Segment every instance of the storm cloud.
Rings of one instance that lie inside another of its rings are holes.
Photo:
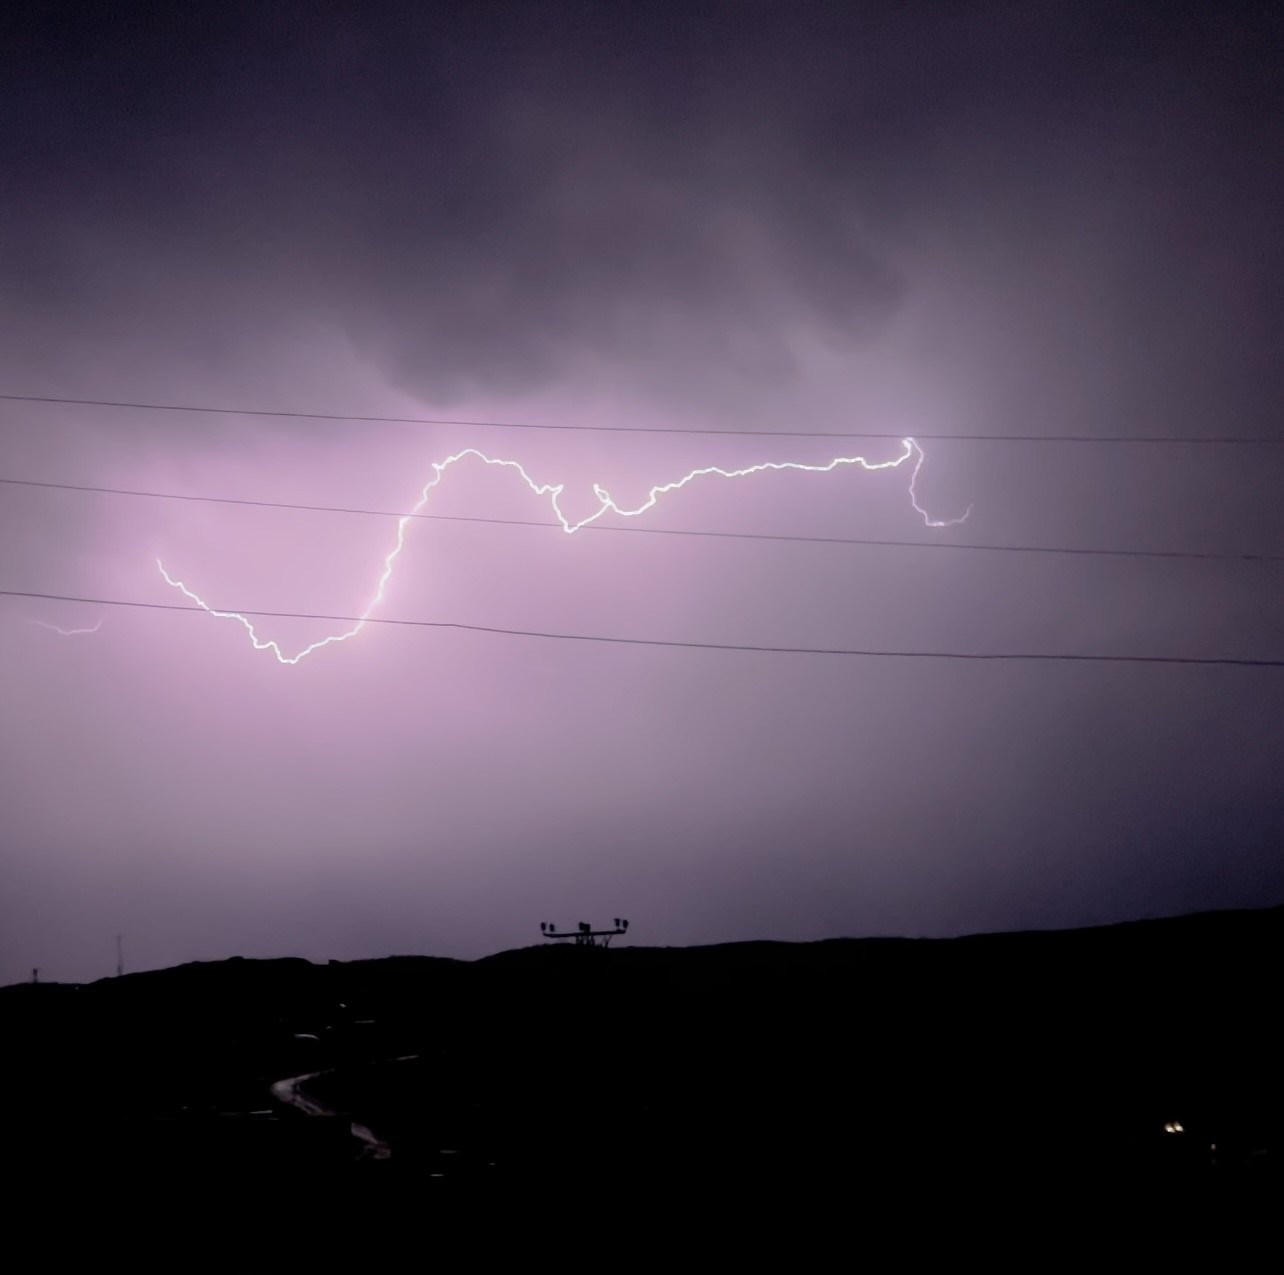
[[[649,515],[654,527],[930,542],[1271,554],[1284,538],[1281,455],[1280,17],[1259,5],[502,4],[36,5],[6,6],[0,102],[0,393],[629,429],[745,430],[745,436],[567,434],[0,404],[0,476],[389,511],[409,508],[437,460],[467,445],[520,461],[584,517],[600,482],[627,503],[699,466],[894,456],[896,441],[765,437],[767,431],[933,434],[917,495],[943,519],[974,506],[965,526],[928,530],[908,502],[908,472],[781,475],[689,489]],[[526,941],[540,918],[630,914],[640,942],[1046,926],[1279,899],[1281,679],[1269,670],[889,663],[564,645],[383,628],[284,668],[226,620],[7,598],[2,615],[3,976],[102,973],[121,929],[145,964],[221,954],[472,953]],[[924,650],[1280,655],[1279,565],[1051,556],[554,531],[440,521],[412,525],[382,614],[519,628],[716,642]],[[0,585],[14,590],[169,603],[157,556],[218,606],[350,615],[365,605],[396,530],[391,520],[11,488],[0,490]],[[509,474],[461,467],[433,498],[431,513],[539,520],[550,511]],[[970,434],[1275,437],[1266,447],[966,442]],[[297,650],[331,630],[323,622],[274,620],[269,635]],[[77,627],[105,620],[99,632],[63,639],[29,620]]]

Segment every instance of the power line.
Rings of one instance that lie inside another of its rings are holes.
[[[234,613],[246,617],[314,620],[341,623],[363,623],[600,644],[734,652],[952,661],[1020,662],[1055,662],[1284,668],[1284,659],[1064,653],[991,653],[776,646],[608,636],[520,629],[442,621],[432,621],[283,611],[243,610]],[[198,614],[233,614],[229,608],[210,609],[172,604],[0,589],[0,596],[29,599]]]
[[[901,440],[908,435],[904,432],[763,430],[591,425],[345,414],[93,399],[32,395],[0,394],[0,401],[130,409],[146,411],[337,421],[341,422],[406,424],[571,432],[672,435]],[[1248,445],[1284,443],[1284,437],[1261,436],[1095,435],[1060,435],[980,433],[951,434],[914,431],[912,436],[921,440],[948,441],[1107,444],[1227,444]]]
[[[718,539],[878,547],[935,549],[1070,556],[1254,562],[1284,562],[1284,554],[1090,548],[993,544],[969,542],[899,540],[657,528],[653,527],[592,523],[579,530]],[[384,518],[407,518],[561,530],[561,524],[549,521],[421,513],[402,514],[397,511],[131,489],[0,477],[0,485],[144,498]]]

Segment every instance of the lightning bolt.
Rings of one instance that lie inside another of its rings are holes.
[[[372,598],[352,628],[314,642],[293,655],[287,655],[275,640],[262,639],[249,619],[238,612],[216,610],[178,578],[172,577],[158,558],[156,565],[165,582],[216,618],[234,620],[244,628],[255,650],[269,650],[282,665],[298,665],[304,658],[329,645],[344,642],[360,633],[371,615],[381,604],[397,561],[404,548],[407,529],[451,467],[471,458],[490,466],[514,471],[536,496],[547,497],[562,530],[569,535],[584,529],[609,512],[622,517],[639,517],[655,507],[660,499],[703,477],[742,478],[765,472],[794,471],[822,474],[850,466],[869,471],[896,469],[912,461],[908,491],[912,507],[928,528],[942,528],[963,523],[971,513],[971,506],[957,519],[933,519],[919,503],[916,486],[926,456],[913,438],[904,438],[900,454],[886,461],[872,462],[863,457],[838,457],[826,463],[766,462],[734,470],[713,466],[694,469],[677,480],[650,488],[647,498],[635,508],[624,508],[599,484],[592,485],[599,507],[577,522],[568,518],[559,504],[566,484],[539,484],[518,461],[490,456],[474,448],[466,448],[432,465],[432,473],[411,510],[399,518],[395,542],[386,557]]]
[[[101,617],[91,628],[64,628],[52,623],[37,619],[29,619],[28,622],[66,637],[97,633],[101,628],[103,621]]]

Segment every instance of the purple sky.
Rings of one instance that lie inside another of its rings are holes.
[[[1280,18],[1268,7],[1079,4],[857,5],[329,5],[89,6],[14,1],[0,18],[0,393],[646,428],[1283,437]],[[676,943],[1068,925],[1284,899],[1281,716],[1284,676],[1270,669],[858,660],[599,646],[376,625],[289,668],[210,617],[0,598],[0,980],[107,974],[119,931],[136,967],[233,955],[477,954],[534,940],[537,922],[630,916],[638,942]],[[1280,564],[1059,557],[559,531],[443,521],[412,524],[380,615],[610,635],[808,646],[1283,656]],[[943,542],[1271,553],[1284,550],[1284,447],[1090,446],[927,441],[918,497],[937,518],[975,508],[966,526],[927,530],[908,501],[908,469],[707,479],[669,497],[641,526]],[[895,441],[572,433],[209,416],[1,403],[0,477],[395,510],[411,507],[436,460],[469,445],[522,463],[538,482],[564,482],[567,515],[589,514],[596,481],[625,505],[698,466],[896,456]],[[0,487],[0,588],[174,603],[155,558],[217,606],[352,614],[365,606],[396,533],[395,520]],[[510,473],[464,465],[446,475],[430,512],[544,520],[550,510]],[[295,652],[336,626],[265,619],[259,632]]]

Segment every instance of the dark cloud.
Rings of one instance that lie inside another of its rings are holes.
[[[270,328],[301,312],[331,317],[413,394],[447,404],[479,391],[529,392],[595,360],[648,381],[724,391],[731,377],[759,383],[797,374],[791,340],[803,324],[850,351],[882,333],[917,286],[915,252],[924,237],[976,238],[978,218],[1037,253],[1092,253],[1091,236],[1131,255],[1131,234],[1166,237],[1192,261],[1188,285],[1197,288],[1209,233],[1235,234],[1267,179],[1248,148],[1279,92],[1257,39],[1275,33],[1269,14],[1168,17],[1098,5],[891,6],[871,14],[838,5],[739,4],[686,5],[681,12],[560,4],[533,6],[221,6],[200,17],[149,5],[123,5],[109,27],[73,6],[17,6],[9,18],[17,73],[5,78],[6,168],[21,199],[9,202],[3,263],[11,326],[50,334],[74,314],[86,330],[149,332],[161,314],[171,344],[217,360],[249,317]],[[1167,283],[1136,277],[1159,263],[1155,254],[1115,262],[1099,286],[1151,293]],[[1141,197],[1149,225],[1110,224],[1136,217]],[[1163,217],[1162,199],[1181,203],[1182,214]],[[1209,163],[1229,185],[1215,193]]]
[[[730,362],[739,376],[788,366],[783,318],[813,319],[849,340],[876,333],[894,312],[904,284],[892,257],[876,245],[851,186],[816,180],[794,148],[793,118],[824,110],[799,79],[820,38],[775,40],[796,27],[775,15],[737,51],[750,10],[713,12],[713,31],[680,17],[662,39],[653,24],[563,5],[528,13],[469,5],[453,24],[438,11],[312,10],[230,9],[204,20],[138,9],[115,39],[80,40],[50,20],[26,35],[26,72],[8,86],[13,164],[28,195],[12,227],[22,247],[6,259],[8,290],[61,321],[75,308],[86,325],[122,319],[133,326],[163,308],[173,341],[213,341],[237,305],[302,306],[328,313],[386,362],[401,384],[435,402],[479,389],[531,390],[589,355],[699,381],[701,368]]]

